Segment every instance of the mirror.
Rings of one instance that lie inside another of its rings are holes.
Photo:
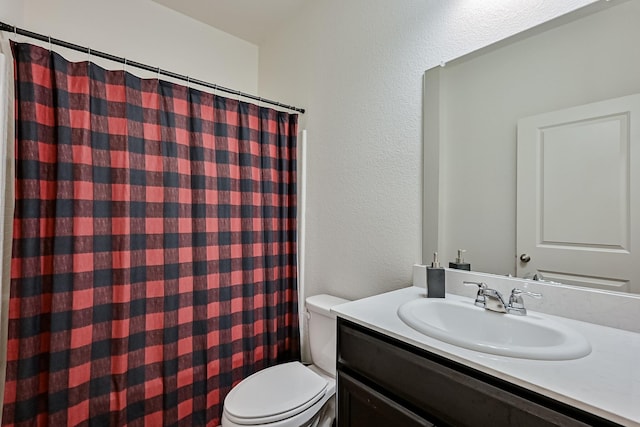
[[[597,2],[537,27],[425,72],[424,81],[424,170],[423,263],[427,264],[436,250],[444,266],[454,260],[458,249],[466,249],[465,259],[473,270],[504,275],[525,272],[526,268],[518,250],[517,216],[518,188],[517,146],[519,120],[640,93],[640,49],[636,43],[640,38],[640,2],[619,0],[611,2]],[[630,165],[628,173],[619,173],[627,186],[615,203],[621,216],[612,226],[624,244],[595,242],[592,246],[605,255],[601,262],[619,270],[629,267],[625,277],[607,277],[597,272],[582,273],[574,270],[574,260],[558,257],[554,267],[543,271],[545,278],[570,284],[596,287],[613,291],[640,292],[640,253],[631,251],[631,242],[640,225],[635,219],[640,217],[640,196],[637,185],[640,171],[630,168],[635,160],[624,159],[622,163]],[[630,140],[624,152],[635,159],[640,151],[640,141]],[[578,181],[574,188],[579,189],[583,200],[590,201],[589,184]],[[623,261],[611,261],[606,254],[616,251],[628,255]],[[621,118],[620,133],[631,127]],[[541,236],[539,219],[532,234]],[[585,173],[599,170],[597,164],[591,164]],[[581,152],[579,148],[570,155],[578,160]],[[584,253],[591,249],[587,246],[577,248]],[[602,223],[612,224],[606,214]],[[533,207],[542,211],[540,200]],[[582,284],[578,278],[589,276]],[[599,207],[594,198],[593,208]]]

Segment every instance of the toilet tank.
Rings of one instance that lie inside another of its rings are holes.
[[[312,363],[335,378],[336,352],[336,315],[330,312],[330,308],[350,301],[341,298],[324,294],[306,297],[306,307],[309,313],[308,328],[309,326],[309,338]]]

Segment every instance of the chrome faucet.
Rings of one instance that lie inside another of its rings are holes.
[[[522,295],[527,295],[536,298],[541,298],[542,294],[522,290],[514,288],[511,293],[508,304],[506,304],[500,292],[494,289],[488,288],[486,284],[482,282],[478,282],[464,281],[463,284],[467,286],[478,286],[478,290],[474,304],[478,306],[494,312],[518,315],[526,315],[526,311],[522,297]]]
[[[485,302],[485,309],[496,312],[501,313],[508,313],[507,305],[499,291],[490,288],[484,290]]]
[[[509,314],[521,315],[525,315],[527,314],[522,297],[522,295],[530,296],[538,299],[542,298],[542,294],[523,290],[514,288],[511,293],[507,310]]]
[[[486,300],[485,301],[484,291],[488,288],[486,284],[482,282],[463,281],[464,286],[471,286],[473,285],[478,286],[478,290],[474,304],[474,305],[484,308]]]

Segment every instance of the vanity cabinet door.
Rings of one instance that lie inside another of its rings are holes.
[[[431,427],[433,424],[369,387],[346,374],[338,372],[338,427],[374,427],[378,426],[411,427]]]

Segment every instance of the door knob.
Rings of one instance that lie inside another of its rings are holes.
[[[528,263],[531,259],[531,257],[529,255],[525,254],[521,254],[520,256],[520,260],[525,263]]]

